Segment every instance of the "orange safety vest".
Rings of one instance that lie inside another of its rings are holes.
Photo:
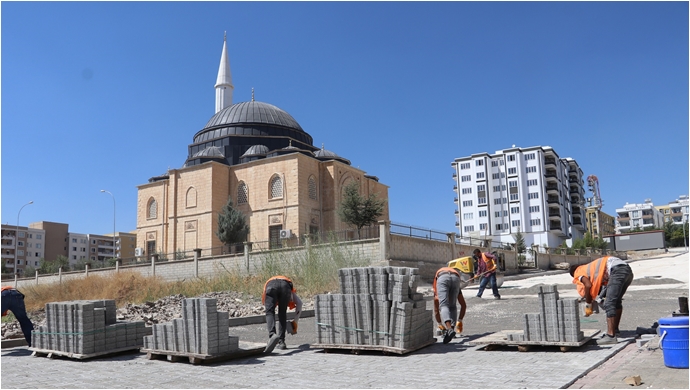
[[[481,253],[482,259],[486,264],[487,265],[486,270],[487,273],[491,273],[490,272],[495,270],[496,269],[496,265],[493,259],[485,255],[485,253]]]
[[[270,281],[277,279],[281,279],[286,281],[289,282],[292,287],[292,293],[296,293],[296,288],[295,290],[294,285],[292,282],[288,277],[282,276],[278,275],[280,276],[274,276],[267,280],[264,286],[262,297],[262,304],[265,304],[265,301],[267,285]],[[296,304],[293,299],[291,294],[290,300],[288,304],[288,308],[293,310],[296,306]]]
[[[440,273],[445,272],[451,272],[455,273],[459,278],[461,276],[460,275],[458,271],[454,268],[450,267],[441,267],[437,272],[434,278],[433,282],[433,286],[434,296],[438,298],[437,285],[437,280],[439,276]]]
[[[11,289],[14,289],[14,287],[10,286],[5,286],[0,289],[0,292],[3,291]],[[1,316],[6,316],[8,311],[7,309],[6,311],[2,312]]]
[[[598,295],[602,286],[607,285],[608,281],[607,272],[607,262],[609,255],[595,260],[587,264],[579,266],[575,271],[574,274],[573,284],[576,284],[577,290],[580,296],[585,297],[585,286],[580,280],[580,276],[587,276],[591,283],[590,295],[594,300]]]

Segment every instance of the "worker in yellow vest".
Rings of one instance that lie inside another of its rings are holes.
[[[454,338],[456,333],[462,333],[463,327],[462,321],[466,311],[466,303],[460,287],[460,274],[455,268],[449,267],[443,267],[438,270],[434,278],[433,284],[434,298],[434,313],[436,320],[439,324],[439,328],[443,331],[443,343],[447,344]],[[458,315],[456,300],[461,307]]]
[[[585,316],[589,316],[593,313],[592,302],[600,293],[602,287],[607,285],[604,307],[606,313],[607,331],[596,343],[601,344],[617,344],[617,338],[620,334],[619,326],[623,309],[622,298],[633,279],[633,273],[629,265],[619,258],[612,256],[607,256],[597,259],[587,264],[571,266],[569,271],[577,288],[579,295],[585,299]]]
[[[262,298],[262,302],[265,306],[267,329],[269,333],[269,340],[264,351],[266,353],[272,352],[276,346],[280,349],[286,349],[285,336],[287,329],[292,334],[297,333],[298,322],[302,309],[302,301],[297,295],[292,281],[288,278],[284,276],[274,276],[265,283]],[[287,321],[287,308],[295,309],[295,315],[289,327]],[[278,309],[278,319],[280,332],[276,332],[275,319],[275,312],[276,306]]]
[[[32,323],[28,317],[26,312],[23,294],[11,286],[1,287],[1,310],[2,316],[6,316],[8,311],[11,311],[18,321],[29,347],[31,347],[31,333],[34,328]]]

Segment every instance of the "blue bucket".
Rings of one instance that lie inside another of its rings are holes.
[[[667,317],[659,319],[659,325],[658,330],[660,337],[659,345],[663,351],[664,363],[667,367],[674,368],[689,368],[689,321],[689,317]]]

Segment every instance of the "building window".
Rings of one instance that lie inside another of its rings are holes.
[[[487,230],[487,223],[480,223],[479,226],[479,230],[483,231]]]
[[[485,177],[485,173],[483,172],[477,172],[476,175],[477,179],[484,179]]]
[[[501,198],[498,198],[494,199],[494,205],[500,205],[501,203]]]
[[[496,173],[492,174],[492,178],[494,179],[505,178],[505,173],[503,172],[498,172],[500,173]]]
[[[464,232],[470,232],[474,231],[474,226],[472,225],[468,225],[470,226],[465,226],[464,228]]]
[[[536,171],[536,166],[530,166],[526,167],[526,173],[535,173]]]
[[[479,197],[478,200],[478,204],[486,204],[487,202],[487,198],[485,197]]]
[[[477,186],[477,190],[478,192],[485,191],[485,187],[486,188],[484,184],[482,184]]]
[[[517,168],[513,167],[509,168],[508,169],[508,174],[511,175],[516,175],[517,171]]]
[[[515,227],[520,227],[520,220],[515,220],[511,221],[512,226]]]
[[[483,166],[484,164],[483,165],[484,161],[482,160],[475,160],[475,165],[478,166]]]
[[[317,200],[317,189],[316,180],[314,176],[310,176],[308,180],[308,184],[309,198],[313,200]]]
[[[248,189],[246,184],[242,181],[240,181],[238,185],[237,196],[237,203],[240,204],[246,204],[248,201]]]
[[[639,211],[632,211],[631,213],[631,217],[634,218],[640,217],[639,216]]]
[[[541,223],[540,219],[531,219],[530,222],[530,226],[540,226],[541,224]]]
[[[461,163],[460,165],[461,169],[466,170],[464,169],[469,169],[470,167],[470,163]]]
[[[492,160],[491,162],[491,166],[493,167],[497,167],[498,165],[498,161],[496,160]]]
[[[282,180],[279,175],[274,175],[271,179],[269,185],[270,191],[270,195],[269,199],[273,199],[282,198],[283,196],[283,187]]]
[[[21,231],[18,233],[18,237],[23,238],[25,237],[25,232]]]
[[[75,255],[73,255],[73,260],[77,260],[77,256]]]
[[[473,213],[464,213],[463,215],[463,219],[473,219]]]
[[[464,208],[465,207],[471,206],[473,205],[473,201],[471,200],[467,200],[462,202]]]
[[[509,186],[510,188],[514,188],[517,187],[517,181],[513,180],[509,181]]]
[[[75,243],[77,243],[77,239],[76,238],[72,238],[72,242]]]
[[[539,212],[540,210],[540,206],[536,205],[538,206],[530,206],[529,208],[529,212],[533,213],[534,212]]]
[[[462,188],[462,194],[471,194],[472,192],[472,188],[470,187],[466,188]]]
[[[539,197],[537,192],[533,193],[529,193],[528,195],[528,199],[538,199]]]
[[[17,256],[24,256],[24,251],[22,250],[18,250],[17,254],[19,255]]]
[[[187,191],[186,198],[186,207],[188,208],[192,208],[197,206],[197,192],[195,188],[194,187],[190,187]]]
[[[525,160],[531,160],[535,159],[535,153],[530,153],[525,155]]]
[[[151,198],[148,203],[147,208],[147,218],[149,219],[153,219],[157,218],[157,203],[155,199]]]
[[[72,247],[72,251],[77,251],[77,247]]]
[[[534,179],[529,179],[531,180],[527,180],[527,185],[530,186],[536,186],[538,184],[538,180]]]
[[[510,161],[515,161],[515,155],[513,154],[509,155],[507,155],[507,160]]]
[[[510,195],[510,199],[511,201],[516,200],[520,199],[519,198],[517,193],[511,193]]]
[[[511,207],[511,214],[519,214],[519,207]]]
[[[471,175],[464,175],[461,177],[461,181],[464,182],[471,181]]]
[[[479,210],[478,214],[480,218],[481,217],[486,217],[487,215],[487,210]]]

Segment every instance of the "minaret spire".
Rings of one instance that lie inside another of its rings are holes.
[[[230,68],[230,64],[227,51],[227,36],[225,31],[224,36],[224,40],[217,80],[215,85],[216,93],[216,107],[215,111],[216,113],[228,106],[232,105],[232,99],[234,87],[232,84],[232,78]]]

